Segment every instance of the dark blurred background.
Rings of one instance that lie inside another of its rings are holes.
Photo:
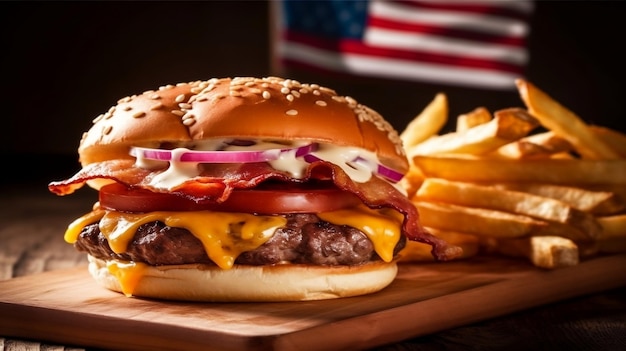
[[[3,172],[4,179],[30,179],[34,177],[65,178],[78,168],[76,150],[81,134],[90,127],[92,119],[116,103],[119,98],[170,83],[227,76],[266,76],[272,74],[270,55],[270,5],[268,1],[122,2],[20,2],[0,2],[2,91],[4,123],[0,131],[0,156],[21,166]],[[626,13],[623,1],[540,1],[535,4],[530,36],[530,60],[525,77],[589,122],[626,131],[625,114],[623,110],[625,70],[623,55],[623,23]],[[399,130],[428,104],[438,91],[448,95],[452,118],[479,106],[495,109],[523,105],[515,91],[505,92],[363,78],[353,79],[329,75],[314,75],[292,71],[290,78],[327,85],[379,111]]]

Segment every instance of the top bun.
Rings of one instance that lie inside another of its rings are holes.
[[[274,77],[262,78],[246,78],[213,79],[165,86],[158,89],[120,99],[117,105],[95,119],[92,128],[83,135],[78,151],[82,165],[112,159],[130,159],[129,150],[131,146],[158,147],[187,141],[217,138],[306,140],[343,146],[359,147],[375,153],[382,164],[402,172],[408,171],[408,162],[397,132],[380,114],[350,97],[338,95],[335,91],[315,84],[306,84],[291,80]]]

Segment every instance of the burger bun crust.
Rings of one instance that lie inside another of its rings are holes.
[[[216,266],[195,264],[170,266],[148,266],[143,270],[142,277],[132,292],[132,296],[169,300],[216,302],[270,302],[319,300],[348,297],[374,293],[386,287],[395,279],[397,272],[397,264],[379,261],[357,266],[316,266],[291,264],[267,266],[251,266],[235,265],[232,269],[224,270]],[[89,256],[89,272],[98,284],[112,291],[123,292],[121,284],[116,277],[109,272],[107,261]]]
[[[191,144],[202,140],[226,138],[284,140],[301,140],[362,148],[375,153],[383,164],[400,172],[408,171],[408,161],[397,131],[377,112],[350,97],[339,95],[331,89],[314,84],[305,84],[292,80],[275,77],[258,78],[241,77],[214,79],[169,85],[120,99],[117,104],[96,118],[93,125],[83,136],[78,149],[80,162],[84,166],[91,163],[115,159],[132,159],[128,152],[132,146],[158,148],[164,146]]]

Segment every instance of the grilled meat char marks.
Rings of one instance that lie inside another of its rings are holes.
[[[323,265],[353,265],[362,264],[378,258],[372,243],[363,232],[351,227],[336,225],[323,221],[313,214],[286,214],[287,222],[286,226],[278,229],[270,240],[255,250],[242,253],[236,260],[236,264],[251,265],[263,265],[285,263]],[[187,229],[167,226],[160,222],[151,222],[140,226],[132,241],[128,245],[126,252],[119,254],[114,253],[109,246],[107,240],[101,233],[97,223],[86,226],[81,232],[75,245],[78,250],[86,252],[95,257],[106,259],[116,259],[146,263],[152,265],[172,265],[198,263],[213,264],[199,240]],[[395,254],[404,247],[406,240],[403,236],[395,249]]]

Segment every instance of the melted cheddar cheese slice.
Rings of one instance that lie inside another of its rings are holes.
[[[318,217],[323,220],[338,225],[345,225],[356,228],[365,233],[373,244],[376,252],[385,262],[389,262],[393,260],[394,250],[401,236],[400,228],[404,217],[397,211],[389,209],[373,210],[363,205],[355,208],[345,209],[329,212],[319,213]]]

